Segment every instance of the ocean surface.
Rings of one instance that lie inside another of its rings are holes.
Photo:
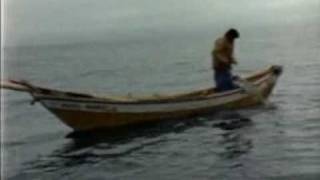
[[[246,74],[273,64],[282,65],[284,70],[269,100],[264,106],[234,111],[222,111],[209,116],[169,121],[122,130],[117,133],[94,133],[77,136],[72,136],[72,130],[61,122],[39,104],[30,105],[31,98],[28,94],[3,90],[2,99],[2,173],[4,179],[20,180],[29,179],[175,179],[217,179],[221,180],[274,179],[301,180],[320,179],[320,0],[298,1],[214,1],[166,1],[156,2],[127,0],[121,1],[74,1],[62,2],[32,0],[25,2],[17,1],[6,2],[6,30],[4,54],[5,78],[14,79],[23,79],[39,85],[59,89],[110,95],[136,95],[176,93],[185,92],[214,86],[210,60],[210,53],[215,39],[223,34],[230,27],[239,28],[241,38],[236,43],[235,55],[239,63],[234,69],[236,74]]]

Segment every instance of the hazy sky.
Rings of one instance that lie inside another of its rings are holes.
[[[264,26],[282,24],[289,24],[301,20],[320,18],[320,0],[240,0],[236,1],[226,0],[165,0],[158,1],[144,0],[76,0],[5,0],[5,43],[8,45],[16,45],[61,43],[65,43],[71,41],[94,40],[123,38],[144,35],[164,34],[171,32],[181,32],[213,27],[222,28],[231,26],[236,27]]]

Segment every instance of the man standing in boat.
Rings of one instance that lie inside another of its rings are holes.
[[[214,78],[216,85],[217,92],[218,91],[222,91],[231,90],[239,87],[233,83],[233,79],[231,71],[232,70],[232,66],[233,64],[237,64],[237,62],[233,56],[234,43],[235,39],[239,38],[239,34],[237,30],[235,29],[229,29],[225,34],[223,37],[219,38],[215,41],[215,45],[214,48],[211,53],[212,57],[212,67],[214,71]]]

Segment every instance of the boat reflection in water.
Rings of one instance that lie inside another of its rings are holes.
[[[125,127],[113,132],[98,131],[86,132],[76,132],[70,133],[66,138],[70,141],[46,157],[39,160],[28,162],[25,167],[25,172],[40,171],[54,177],[58,174],[70,174],[78,168],[84,165],[89,166],[97,166],[107,171],[118,166],[129,166],[133,165],[143,169],[150,161],[149,156],[155,155],[155,158],[165,156],[170,161],[169,155],[174,152],[175,156],[181,156],[185,153],[187,149],[179,147],[179,145],[192,147],[194,141],[189,139],[199,138],[195,132],[202,129],[208,131],[208,136],[207,143],[201,142],[202,146],[208,146],[208,149],[198,147],[199,151],[212,152],[212,157],[217,157],[216,161],[234,160],[244,154],[248,153],[253,146],[251,140],[243,137],[243,129],[248,128],[252,125],[252,121],[239,115],[238,113],[229,111],[224,115],[219,114],[180,121],[165,121],[154,124],[146,124],[142,126],[137,126]],[[165,145],[167,150],[168,145],[171,146],[178,146],[170,152],[162,152],[161,147]],[[242,165],[241,163],[231,163],[228,168],[234,168]],[[121,167],[123,172],[129,167]],[[214,133],[216,135],[211,137],[210,133]],[[217,162],[212,161],[212,166]]]

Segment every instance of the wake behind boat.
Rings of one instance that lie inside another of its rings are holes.
[[[158,121],[166,119],[174,119],[187,117],[191,117],[221,109],[234,109],[250,107],[261,104],[269,97],[282,71],[282,66],[271,66],[244,78],[244,82],[251,83],[250,91],[246,87],[223,92],[216,92],[214,88],[205,89],[182,94],[145,97],[104,97],[88,94],[63,91],[40,87],[23,81],[6,81],[1,83],[1,88],[28,92],[33,98],[33,102],[39,102],[47,109],[54,114],[64,123],[70,127],[75,131],[85,131],[98,129],[118,127],[122,126],[148,122]]]

